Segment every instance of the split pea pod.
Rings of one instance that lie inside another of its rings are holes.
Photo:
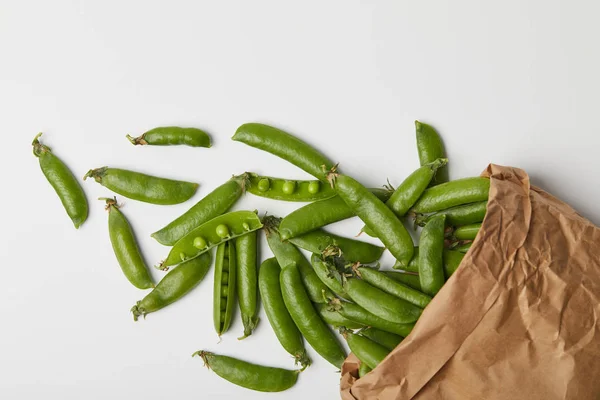
[[[403,337],[398,335],[377,329],[372,327],[369,327],[358,332],[360,335],[366,337],[390,350],[390,351],[397,347],[402,341]]]
[[[266,260],[261,264],[259,272],[259,287],[262,304],[270,324],[283,348],[294,357],[296,364],[300,363],[303,369],[310,365],[311,361],[307,356],[303,341],[302,335],[298,329],[286,307],[283,298],[280,283],[280,277],[281,269],[275,258],[271,258]]]
[[[220,377],[236,385],[249,389],[262,392],[280,392],[288,389],[295,385],[300,371],[264,366],[247,362],[242,360],[205,351],[198,351],[192,355],[194,356],[198,355],[203,359],[205,366],[212,370]]]
[[[320,255],[312,254],[311,259],[311,263],[316,274],[325,285],[334,293],[339,297],[347,300],[349,298],[340,280],[337,279],[333,274],[326,262],[322,260]]]
[[[222,243],[262,228],[262,223],[254,211],[234,211],[216,217],[204,223],[191,231],[175,243],[166,259],[160,264],[159,268],[164,270],[171,266],[176,265],[182,262],[195,257]]]
[[[295,165],[320,180],[326,183],[324,171],[332,168],[334,164],[321,153],[300,139],[277,128],[268,125],[257,123],[247,123],[240,126],[236,131],[232,139],[270,153],[283,159]]]
[[[258,256],[257,251],[257,232],[252,232],[245,235],[241,236],[235,240],[237,261],[236,263],[237,271],[237,292],[241,316],[244,328],[244,335],[239,339],[243,339],[251,335],[259,321],[258,314],[258,290],[257,283],[258,277],[257,260]]]
[[[121,268],[124,274],[131,284],[140,289],[154,288],[154,284],[147,268],[140,251],[132,229],[128,221],[122,213],[117,203],[116,199],[100,198],[106,201],[106,209],[109,214],[109,234],[114,253]]]
[[[88,203],[84,192],[81,186],[73,174],[62,160],[55,155],[48,146],[42,144],[39,140],[42,133],[39,133],[34,139],[32,143],[33,147],[33,153],[39,160],[40,168],[48,181],[54,189],[58,196],[65,210],[77,229],[85,222],[88,216]]]
[[[358,273],[362,279],[377,288],[383,291],[406,301],[421,308],[425,308],[430,302],[433,299],[420,291],[398,282],[389,277],[384,273],[373,268],[365,267],[358,268]]]
[[[300,273],[295,263],[284,266],[280,276],[281,289],[284,301],[286,306],[296,325],[304,337],[314,350],[326,360],[340,369],[346,356],[343,348],[332,331],[328,327],[318,314],[311,301],[303,285]]]
[[[430,163],[437,159],[445,157],[445,150],[440,136],[434,128],[427,124],[415,121],[417,148],[421,166]],[[431,183],[432,186],[448,181],[448,171],[446,165],[438,170]]]
[[[193,147],[203,147],[207,148],[211,147],[211,141],[209,136],[205,131],[195,128],[189,128],[173,126],[168,126],[166,127],[158,127],[150,130],[137,137],[126,135],[127,139],[134,145],[156,145],[160,146],[173,145],[185,145]]]
[[[419,275],[422,291],[434,297],[441,288],[445,281],[443,262],[445,215],[440,215],[430,220],[423,229],[420,239],[419,248]]]
[[[233,177],[225,183],[217,188],[207,195],[182,215],[164,227],[151,235],[155,239],[160,243],[167,246],[173,246],[180,239],[195,228],[212,219],[228,211],[242,195],[247,182],[247,176],[243,173],[242,175]]]
[[[302,202],[311,202],[329,198],[337,195],[330,186],[325,184],[318,180],[291,180],[273,177],[264,176],[260,176],[254,173],[248,173],[249,177],[249,183],[247,191],[257,196],[283,201]]]
[[[281,221],[280,232],[282,240],[287,240],[315,230],[329,224],[350,218],[356,215],[350,207],[340,197],[336,196],[331,198],[314,202],[306,205],[290,213]],[[373,188],[368,190],[382,201],[386,201],[391,196],[392,191],[381,188]]]
[[[443,265],[445,274],[447,278],[455,272],[465,255],[455,249],[457,248],[453,248],[452,250],[448,249],[443,249]],[[419,247],[415,247],[415,252],[412,260],[408,265],[404,267],[396,264],[392,267],[395,269],[401,269],[410,272],[419,272]]]
[[[277,227],[279,223],[279,219],[272,216],[268,216],[263,219],[265,227],[265,233],[268,244],[280,265],[287,265],[295,262],[300,272],[304,286],[306,289],[311,300],[316,303],[324,303],[330,298],[334,297],[330,289],[323,283],[310,263],[298,249],[292,244],[281,240]]]
[[[162,178],[128,170],[105,167],[89,170],[83,179],[92,178],[97,182],[116,193],[131,199],[158,205],[169,205],[178,204],[184,202],[193,196],[198,188],[198,184],[189,182]]]
[[[236,274],[237,276],[235,245],[234,241],[228,241],[218,245],[215,258],[214,288],[213,295],[213,321],[216,332],[220,336],[229,329],[231,322],[236,302],[235,296],[236,292]]]
[[[140,316],[144,317],[148,314],[159,310],[173,303],[188,293],[202,281],[211,266],[211,259],[210,254],[206,253],[201,256],[186,262],[182,264],[165,275],[152,291],[134,306],[131,311],[136,322]]]
[[[340,248],[343,253],[345,259],[350,262],[372,263],[378,260],[382,255],[384,248],[376,245],[348,238],[338,236],[320,229],[289,239],[290,242],[302,249],[315,253],[320,253],[330,245],[334,245]]]
[[[472,203],[454,207],[429,215],[417,214],[415,216],[415,225],[424,226],[430,219],[437,215],[444,214],[446,217],[446,224],[449,225],[456,226],[467,225],[482,222],[486,213],[487,201],[482,201],[480,202]]]
[[[385,275],[396,281],[404,284],[414,289],[421,291],[420,280],[418,274],[404,272],[396,271],[384,271]]]
[[[453,232],[453,238],[460,240],[474,240],[476,237],[481,227],[481,223],[474,224],[466,225],[457,227]]]
[[[365,328],[365,325],[359,323],[346,318],[336,311],[332,310],[330,306],[326,304],[314,304],[317,311],[323,320],[328,324],[336,328],[343,327],[350,329],[356,329]]]
[[[366,363],[362,363],[361,361],[358,372],[359,376],[359,378],[361,378],[367,374],[372,370]]]
[[[430,188],[425,191],[415,205],[411,208],[414,213],[431,213],[466,204],[478,202],[487,201],[489,193],[490,181],[488,178],[474,177],[469,178],[465,178],[444,183]]]
[[[346,340],[352,353],[362,362],[372,369],[381,363],[390,352],[390,350],[378,343],[366,337],[356,334],[355,334],[348,330],[342,330],[342,334]]]
[[[407,265],[413,256],[414,248],[412,238],[402,223],[392,211],[380,200],[362,185],[351,177],[333,172],[329,172],[328,176],[340,198],[346,203],[377,236],[399,263]]]
[[[379,317],[369,312],[357,304],[346,302],[342,302],[338,299],[333,299],[329,304],[332,310],[336,311],[346,318],[366,326],[369,326],[405,337],[408,336],[414,327],[414,323],[406,324],[398,324]]]

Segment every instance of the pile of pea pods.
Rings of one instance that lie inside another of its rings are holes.
[[[214,293],[213,312],[214,328],[219,336],[228,330],[237,308],[243,323],[242,339],[251,335],[258,325],[259,295],[270,324],[283,348],[295,359],[298,369],[290,370],[259,365],[202,350],[195,353],[219,376],[242,387],[265,392],[283,391],[295,385],[299,374],[312,363],[305,349],[305,341],[324,359],[339,369],[347,356],[340,340],[346,340],[350,349],[360,360],[360,377],[370,372],[409,334],[424,309],[457,268],[478,232],[485,215],[490,184],[489,179],[477,177],[448,181],[447,160],[441,138],[430,125],[416,121],[417,148],[421,165],[397,187],[368,188],[344,173],[342,168],[300,139],[274,127],[257,123],[247,123],[238,128],[232,139],[280,157],[314,176],[316,180],[292,180],[247,172],[233,177],[212,191],[183,214],[150,236],[172,249],[158,267],[168,272],[156,285],[141,255],[131,227],[115,198],[104,198],[109,221],[109,235],[116,258],[126,278],[138,289],[153,289],[131,309],[134,320],[172,304],[196,287],[214,264]],[[126,198],[161,205],[182,203],[193,196],[198,187],[196,183],[172,180],[121,169],[103,167],[90,170],[85,176]],[[79,181],[49,147],[41,143],[40,134],[33,140],[33,150],[47,179],[53,187],[76,228],[85,222],[88,214],[88,202]],[[208,133],[195,128],[161,127],[149,131],[138,137],[126,137],[135,145],[179,145],[211,147]],[[308,203],[283,218],[269,215],[260,218],[257,211],[229,211],[245,192],[272,199]],[[385,247],[329,233],[322,227],[357,215],[364,223],[363,233],[378,238]],[[274,256],[258,265],[257,234],[263,233]],[[377,262],[386,249],[396,260],[393,270],[381,271]],[[422,227],[417,247],[407,229]],[[309,261],[299,249],[313,253]]]

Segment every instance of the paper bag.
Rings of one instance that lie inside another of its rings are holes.
[[[458,269],[428,306],[411,334],[374,370],[361,379],[357,379],[358,360],[351,354],[342,368],[341,393],[343,400],[442,399],[466,400],[471,399],[548,400],[559,399],[600,400],[600,229],[574,211],[571,207],[538,188],[530,186],[528,175],[520,169],[490,165],[482,175],[492,179],[487,214],[479,234]]]

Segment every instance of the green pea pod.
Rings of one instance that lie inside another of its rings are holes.
[[[356,322],[346,318],[338,312],[331,309],[329,305],[325,304],[314,304],[317,311],[323,320],[328,324],[336,328],[343,327],[350,329],[358,329],[365,328],[365,325]]]
[[[394,280],[383,273],[373,268],[365,267],[358,268],[358,272],[361,278],[373,286],[383,291],[406,301],[421,308],[425,308],[431,301],[431,297],[421,292]]]
[[[444,214],[446,217],[446,224],[449,225],[456,226],[467,225],[482,222],[486,213],[487,201],[478,202],[462,205],[443,210],[433,214],[427,215],[419,214],[415,214],[415,225],[424,226],[430,219],[437,215]]]
[[[254,211],[234,211],[216,217],[204,223],[191,231],[183,237],[174,245],[166,259],[159,265],[159,269],[167,270],[169,266],[177,265],[182,262],[195,257],[226,241],[233,239],[262,228],[262,224]]]
[[[236,283],[237,275],[235,245],[234,241],[228,241],[219,245],[216,252],[213,299],[213,321],[216,332],[220,336],[228,330],[230,326],[236,302],[235,296],[236,292]]]
[[[465,204],[478,202],[487,201],[490,185],[490,181],[488,178],[472,177],[447,182],[427,189],[411,210],[415,213],[430,213],[439,211]]]
[[[131,284],[140,289],[154,288],[154,284],[141,254],[133,232],[129,223],[120,210],[118,205],[116,199],[100,198],[106,201],[106,209],[109,213],[109,234],[114,253],[124,274]]]
[[[210,254],[206,253],[201,256],[182,264],[165,275],[152,291],[134,306],[131,311],[136,322],[140,316],[144,317],[148,314],[159,310],[173,303],[188,293],[202,281],[211,266],[211,259]]]
[[[443,257],[444,269],[446,276],[449,277],[457,269],[465,255],[453,248],[452,250],[444,249],[443,253]],[[413,258],[409,264],[405,267],[401,266],[397,263],[392,267],[395,269],[401,269],[410,272],[419,272],[419,248],[415,246],[415,252]]]
[[[472,244],[472,242],[468,242],[468,243],[459,244],[452,248],[454,252],[457,252],[463,254],[467,252],[471,248]]]
[[[236,385],[249,389],[262,392],[279,392],[284,391],[294,386],[297,381],[299,370],[290,370],[259,365],[226,356],[220,355],[205,351],[198,351],[192,355],[198,355],[203,359],[205,366],[212,370],[220,377]]]
[[[460,240],[474,240],[476,237],[481,227],[481,223],[477,223],[475,224],[465,225],[456,228],[453,233],[453,238]]]
[[[75,177],[66,165],[53,153],[49,147],[40,143],[39,139],[42,133],[39,133],[34,139],[32,143],[33,147],[33,154],[38,158],[41,169],[46,178],[57,194],[65,210],[77,229],[85,222],[88,216],[88,203],[84,192],[81,186]]]
[[[330,303],[331,308],[335,310],[348,319],[366,326],[369,326],[405,337],[408,336],[414,327],[414,323],[406,324],[399,324],[379,317],[369,312],[360,306],[354,303],[342,302],[337,299],[333,299]]]
[[[361,378],[367,374],[372,370],[366,363],[361,363],[358,370],[359,378]]]
[[[421,291],[420,280],[418,274],[409,273],[396,271],[385,271],[384,274],[394,280],[398,282],[402,283],[414,289]]]
[[[344,288],[348,295],[354,302],[380,318],[393,322],[401,324],[413,323],[418,319],[421,314],[422,310],[418,307],[404,300],[383,291],[375,287],[361,279],[351,278],[346,281]]]
[[[257,251],[257,232],[252,232],[236,239],[237,271],[237,291],[241,316],[244,328],[244,335],[239,339],[243,339],[251,335],[259,321],[258,314],[258,294],[257,281],[258,277],[257,260],[258,256]]]
[[[376,342],[366,337],[355,334],[345,329],[342,334],[345,338],[353,354],[362,362],[372,369],[376,368],[390,352],[390,350]]]
[[[280,280],[283,298],[286,306],[296,325],[304,337],[314,350],[326,360],[340,369],[346,356],[343,348],[332,331],[328,328],[326,324],[320,317],[313,305],[302,283],[302,279],[299,270],[295,263],[291,263],[283,268],[280,276]]]
[[[114,168],[103,167],[96,169],[92,169],[84,176],[84,180],[90,177],[100,184],[116,193],[128,198],[157,205],[169,205],[178,204],[186,201],[194,195],[199,185],[196,183],[174,180],[152,176],[132,171]]]
[[[211,148],[211,141],[209,136],[205,131],[194,128],[188,128],[172,126],[167,127],[158,127],[150,130],[137,137],[126,135],[127,139],[134,145],[156,145],[160,146],[173,145],[185,145],[193,147],[200,147]]]
[[[280,178],[261,176],[254,173],[248,173],[250,178],[250,183],[247,188],[247,191],[257,196],[283,201],[302,202],[310,202],[330,198],[336,195],[331,187],[317,180],[289,180]]]
[[[306,205],[294,211],[286,216],[282,221],[279,230],[283,241],[293,238],[322,227],[329,224],[353,217],[355,215],[351,208],[340,197],[336,196],[331,198],[314,202]],[[387,189],[373,188],[369,191],[382,201],[387,201],[393,192]]]
[[[272,216],[268,216],[263,219],[268,244],[280,265],[296,264],[301,274],[303,283],[312,301],[318,303],[323,303],[334,296],[330,289],[323,283],[311,265],[301,252],[292,244],[281,240],[277,227],[279,224],[279,219]]]
[[[270,153],[283,159],[297,166],[325,183],[326,183],[324,170],[328,170],[333,167],[333,163],[322,154],[306,143],[298,138],[274,127],[258,123],[246,123],[238,128],[232,139]]]
[[[430,125],[416,121],[415,122],[417,146],[420,163],[422,166],[435,161],[437,159],[445,157],[445,152],[442,140],[438,133]],[[442,166],[437,172],[431,183],[432,186],[449,181],[448,180],[448,171],[446,166]]]
[[[320,256],[316,254],[311,255],[311,263],[316,274],[323,283],[334,293],[339,297],[348,300],[349,298],[344,289],[341,282],[339,281],[332,275],[330,270],[326,263],[322,260]]]
[[[390,350],[390,351],[396,348],[402,341],[403,337],[398,335],[377,329],[372,327],[367,327],[369,328],[364,329],[359,332],[361,335],[366,337]]]
[[[195,228],[216,217],[228,211],[237,201],[241,197],[247,182],[247,175],[242,175],[233,177],[228,181],[207,195],[183,214],[163,228],[151,235],[155,239],[160,243],[167,246],[173,246],[180,239]]]
[[[327,247],[331,245],[337,245],[342,251],[345,259],[350,262],[372,263],[378,260],[382,254],[385,248],[368,243],[356,240],[338,236],[320,229],[289,239],[289,241],[298,247],[313,253],[321,253]]]
[[[280,343],[285,350],[295,358],[296,364],[301,363],[302,370],[311,364],[311,360],[307,356],[303,341],[303,337],[291,317],[285,305],[282,295],[280,283],[280,277],[281,269],[275,258],[271,258],[264,261],[261,265],[259,272],[259,290],[264,310],[271,325]]]
[[[443,262],[445,215],[440,215],[430,220],[423,229],[420,239],[419,250],[419,274],[421,286],[424,293],[434,296],[441,288],[445,281]]]
[[[328,176],[340,198],[369,226],[390,252],[401,263],[408,264],[412,257],[414,250],[412,238],[402,223],[396,216],[384,203],[358,182],[351,177],[332,172]]]

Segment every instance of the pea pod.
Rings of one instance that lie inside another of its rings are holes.
[[[236,284],[237,274],[235,244],[234,241],[228,241],[221,244],[217,247],[216,255],[214,279],[213,302],[213,321],[216,332],[220,336],[228,330],[230,326],[236,302],[235,296],[236,292]]]
[[[247,175],[242,175],[233,177],[225,183],[217,188],[207,195],[182,215],[158,231],[150,235],[160,243],[167,246],[173,246],[180,239],[195,228],[216,217],[226,212],[233,206],[243,193],[247,183]]]
[[[331,171],[328,176],[337,193],[352,210],[369,226],[390,252],[400,263],[405,265],[409,263],[413,255],[414,250],[412,238],[402,223],[390,209],[385,204],[358,182],[349,176],[339,174]]]
[[[403,337],[395,334],[383,331],[372,327],[368,327],[368,328],[361,330],[359,334],[366,337],[390,350],[390,351],[396,348],[402,341]]]
[[[472,242],[469,242],[465,243],[457,243],[457,245],[453,247],[452,246],[452,251],[457,252],[463,254],[467,252],[471,248],[472,244]]]
[[[346,260],[352,262],[371,263],[377,261],[382,255],[384,248],[368,243],[343,237],[338,236],[320,229],[289,239],[289,241],[298,247],[313,253],[320,253],[326,248],[331,245],[337,245],[342,251]]]
[[[422,166],[432,162],[437,159],[445,157],[445,150],[441,138],[434,128],[427,124],[416,121],[415,122],[417,146],[420,163]],[[446,165],[438,170],[431,183],[432,186],[448,181],[448,171]]]
[[[257,236],[256,232],[252,232],[235,239],[237,260],[236,264],[237,270],[237,291],[241,316],[244,328],[244,334],[240,339],[245,338],[252,334],[259,321],[257,314],[258,310],[258,294],[257,281],[258,277],[257,260]]]
[[[282,295],[280,283],[280,277],[281,269],[275,258],[271,258],[264,261],[261,265],[259,272],[259,290],[263,306],[268,319],[280,343],[286,351],[294,357],[296,364],[300,363],[303,369],[310,365],[311,361],[308,357],[305,350],[302,336],[289,313],[285,305]]]
[[[423,229],[420,239],[419,248],[419,274],[421,286],[424,293],[434,296],[441,288],[445,281],[443,263],[444,229],[445,225],[445,215],[439,215],[429,221]]]
[[[385,275],[396,281],[404,284],[414,289],[421,291],[420,280],[418,274],[409,273],[396,271],[384,271]]]
[[[465,204],[478,202],[487,201],[490,185],[490,181],[488,178],[472,177],[447,182],[427,189],[412,208],[413,213],[430,213],[439,211]]]
[[[198,188],[198,184],[189,182],[174,180],[152,176],[128,170],[105,167],[89,170],[83,179],[92,178],[97,182],[116,193],[131,199],[158,205],[169,205],[178,204],[184,202],[193,196]]]
[[[371,368],[365,363],[361,363],[358,370],[359,378],[361,378],[367,374],[371,371]]]
[[[254,211],[235,211],[215,217],[189,232],[176,243],[171,250],[165,261],[160,264],[159,268],[165,270],[170,266],[176,265],[184,261],[195,257],[222,243],[262,228],[262,224]]]
[[[348,330],[343,330],[342,333],[348,344],[350,349],[358,359],[372,369],[376,368],[390,352],[390,350],[366,337],[355,334]]]
[[[251,363],[227,356],[219,355],[205,351],[199,351],[193,354],[193,356],[198,355],[203,359],[205,366],[214,371],[217,375],[226,380],[239,386],[249,389],[262,392],[280,392],[288,389],[294,386],[297,381],[299,370],[289,370],[278,368],[259,365]]]
[[[100,198],[106,201],[106,209],[109,213],[109,234],[114,253],[121,268],[124,274],[131,284],[140,289],[154,288],[154,284],[141,254],[136,240],[130,225],[118,206],[116,199]]]
[[[333,276],[330,269],[327,264],[323,261],[319,255],[313,254],[311,257],[311,263],[316,274],[323,283],[334,293],[339,297],[344,299],[348,299],[348,295],[347,295],[343,286],[341,282]]]
[[[443,254],[443,261],[445,274],[448,278],[457,269],[463,259],[464,255],[458,251],[454,247],[452,250],[444,249]],[[397,263],[392,267],[395,269],[402,269],[409,272],[419,272],[419,248],[415,246],[415,252],[412,260],[407,266],[403,267]]]
[[[472,203],[449,208],[430,215],[416,214],[414,215],[416,225],[423,226],[433,217],[437,215],[444,214],[446,217],[446,224],[449,225],[456,226],[467,225],[482,222],[486,213],[487,201],[482,201],[480,202]]]
[[[334,297],[331,291],[321,280],[311,265],[301,252],[292,244],[281,240],[277,227],[279,224],[279,219],[272,216],[268,216],[263,219],[268,244],[280,265],[296,264],[301,274],[303,283],[312,301],[318,303],[326,302],[330,298]]]
[[[287,240],[317,229],[329,224],[353,217],[355,214],[349,206],[340,197],[336,196],[331,198],[314,202],[304,206],[290,213],[282,221],[279,229],[283,241]],[[373,188],[369,191],[382,201],[387,201],[393,192],[387,189]]]
[[[189,292],[200,283],[205,276],[211,264],[211,259],[210,254],[206,253],[201,256],[182,264],[165,275],[152,291],[134,306],[131,311],[136,322],[140,316],[144,317],[148,314],[159,310],[175,302]]]
[[[49,147],[40,143],[39,139],[42,133],[39,133],[34,139],[32,143],[33,147],[33,153],[39,160],[40,167],[44,175],[57,194],[65,210],[77,229],[85,222],[88,216],[88,203],[84,192],[81,186],[75,177],[66,165],[53,153]]]
[[[302,283],[302,279],[299,270],[295,263],[291,263],[283,268],[280,276],[280,281],[283,297],[286,307],[299,330],[314,350],[326,360],[336,367],[340,368],[346,356],[344,351],[341,345],[333,333],[321,318],[315,309]]]
[[[357,271],[361,278],[373,286],[383,291],[406,301],[421,308],[425,308],[431,301],[431,297],[421,292],[394,280],[383,273],[373,268],[365,267],[360,267]]]
[[[409,335],[414,326],[414,323],[406,324],[398,324],[379,317],[373,314],[356,304],[347,302],[342,302],[338,299],[334,299],[330,301],[329,305],[331,309],[336,311],[346,318],[366,326],[369,326],[405,337]]]
[[[159,127],[149,130],[138,137],[126,136],[129,141],[135,145],[156,145],[160,146],[171,145],[185,145],[193,147],[203,147],[207,148],[211,147],[211,141],[209,136],[205,131],[195,128],[188,128],[172,126],[168,126],[166,127]]]
[[[358,329],[366,327],[364,325],[346,318],[338,312],[331,310],[329,305],[325,304],[314,304],[317,311],[323,320],[328,324],[336,328],[343,327],[350,329]]]
[[[465,225],[456,228],[453,232],[453,238],[460,240],[474,240],[476,237],[481,227],[481,223],[477,223],[475,224]]]
[[[322,154],[300,139],[281,130],[274,127],[258,123],[247,123],[240,126],[236,131],[232,139],[275,155],[297,166],[325,183],[326,183],[324,169],[328,170],[333,167],[333,163]]]
[[[289,180],[280,178],[261,176],[254,173],[248,173],[250,182],[247,188],[247,191],[257,196],[283,201],[304,202],[311,202],[329,198],[336,195],[334,191],[327,185],[318,180]]]

